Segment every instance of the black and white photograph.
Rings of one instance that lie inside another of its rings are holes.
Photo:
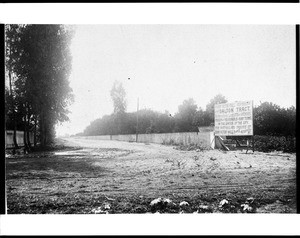
[[[6,164],[7,206],[9,214],[44,214],[168,213],[296,213],[295,118],[296,113],[295,68],[295,26],[219,25],[28,25],[5,25],[6,47]]]
[[[190,214],[195,219],[215,214],[238,214],[246,216],[250,214],[297,214],[296,158],[296,26],[292,24],[121,24],[43,24],[45,23],[5,23],[5,166],[6,214],[25,215],[88,215],[103,217],[120,214],[137,214],[141,217],[149,215],[158,217],[170,214],[181,216]]]

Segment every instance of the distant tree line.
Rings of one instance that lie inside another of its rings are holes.
[[[67,107],[73,100],[72,89],[70,88],[68,78],[71,71],[71,55],[69,46],[73,34],[73,30],[62,25],[23,25],[11,24],[5,26],[5,72],[6,76],[5,99],[5,124],[6,130],[14,130],[14,143],[16,148],[18,148],[16,140],[16,130],[20,130],[24,131],[24,140],[25,148],[30,149],[32,143],[36,144],[39,142],[43,147],[52,142],[55,135],[55,123],[62,122],[68,120],[68,112]],[[34,141],[29,141],[29,132],[34,132]]]
[[[126,108],[126,94],[122,85],[116,81],[111,91],[112,100],[114,103],[114,113],[95,120],[81,133],[76,135],[105,135],[128,134],[135,134],[137,131],[139,134],[156,133],[191,132],[197,132],[199,127],[214,126],[214,104],[227,103],[227,99],[223,95],[219,94],[212,98],[206,106],[205,110],[197,106],[193,98],[185,99],[182,104],[178,106],[178,111],[172,116],[167,110],[163,113],[147,109],[140,110],[136,112],[125,112]],[[254,134],[259,135],[288,136],[295,136],[296,116],[296,112],[295,107],[286,108],[282,108],[275,104],[269,102],[265,102],[254,108]]]

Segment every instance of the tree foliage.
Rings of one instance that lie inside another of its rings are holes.
[[[126,102],[126,94],[125,90],[123,86],[119,81],[115,81],[110,92],[111,98],[113,102],[114,110],[112,115],[112,119],[114,126],[110,127],[111,134],[121,134],[124,130],[125,113],[127,105]]]
[[[117,126],[114,120],[114,114],[108,115],[94,121],[84,130],[83,135],[100,135],[123,134],[136,134],[136,118],[138,112],[139,122],[139,129],[138,133],[142,134],[151,133],[165,133],[198,131],[198,127],[209,126],[214,123],[214,119],[212,115],[214,112],[214,105],[218,103],[224,103],[228,101],[223,95],[219,94],[210,100],[206,107],[205,111],[196,105],[195,101],[191,98],[184,100],[181,105],[178,106],[178,111],[173,118],[167,110],[163,113],[154,111],[149,109],[144,109],[137,112],[124,113],[122,119],[122,126],[118,132],[118,133],[110,128],[116,128]],[[290,136],[295,137],[296,115],[296,107],[282,108],[275,104],[269,102],[265,102],[254,108],[254,134],[259,135]]]
[[[66,27],[61,25],[7,25],[6,28],[7,43],[6,60],[8,66],[7,69],[14,77],[15,108],[18,120],[22,122],[23,127],[18,126],[18,129],[28,131],[37,128],[39,133],[40,141],[43,146],[49,144],[55,136],[54,128],[56,123],[68,120],[68,112],[67,108],[73,100],[72,89],[70,88],[68,78],[71,72],[71,62],[70,43],[73,33],[72,29]],[[8,54],[9,46],[12,50],[13,54]]]
[[[175,114],[176,123],[175,124],[175,130],[179,132],[187,132],[198,131],[197,127],[194,123],[195,121],[194,119],[196,115],[197,111],[197,106],[193,98],[188,98],[190,99],[184,100],[182,104],[178,106],[178,113]]]
[[[137,112],[125,113],[124,114],[122,120],[122,127],[120,127],[120,131],[118,133],[113,129],[117,127],[116,121],[114,119],[114,114],[106,115],[99,119],[94,120],[83,132],[84,135],[103,135],[126,134],[136,134],[137,130],[136,123],[137,113],[139,118],[138,133],[165,133],[172,132],[174,125],[174,119],[167,114],[167,112],[163,113],[153,111],[149,109],[144,109]]]
[[[254,108],[254,134],[261,135],[284,136],[295,136],[296,126],[296,110],[294,106],[287,108],[282,108],[279,106],[270,102],[265,102]]]
[[[126,94],[125,90],[123,86],[119,81],[115,81],[111,90],[110,93],[113,102],[114,110],[114,114],[120,114],[125,112],[126,110]]]
[[[7,111],[10,115],[6,115],[6,126],[10,126],[10,129],[14,130],[13,136],[13,140],[15,148],[18,148],[16,137],[16,133],[18,124],[17,118],[18,120],[16,109],[17,105],[16,104],[17,99],[15,93],[15,83],[16,79],[15,70],[20,54],[18,51],[18,43],[20,39],[19,34],[20,36],[20,31],[21,27],[14,25],[6,25],[5,28],[5,56],[5,74],[8,81],[9,86],[8,93],[5,94],[6,98],[6,105]]]
[[[206,106],[205,119],[206,117],[205,123],[207,126],[212,125],[214,125],[214,107],[216,104],[227,103],[227,99],[222,94],[218,94],[213,98],[212,98],[208,104]]]

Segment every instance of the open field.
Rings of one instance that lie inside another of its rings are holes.
[[[194,151],[186,151],[178,150],[171,146],[113,141],[88,140],[79,138],[66,138],[58,140],[59,147],[52,151],[31,153],[26,155],[9,155],[6,159],[6,181],[8,214],[49,213],[67,214],[118,213],[148,213],[152,212],[169,213],[219,212],[230,213],[248,212],[259,213],[296,213],[296,154],[275,152],[270,153],[237,151],[228,152],[216,150]],[[172,203],[150,205],[151,201],[159,197],[171,199]],[[181,201],[186,201],[190,205],[178,206]],[[229,202],[220,207],[220,202],[224,199]],[[243,204],[249,205],[251,209],[247,210]]]

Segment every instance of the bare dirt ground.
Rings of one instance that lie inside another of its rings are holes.
[[[25,155],[6,156],[6,183],[8,214],[49,213],[69,214],[120,213],[201,213],[205,212],[222,213],[240,213],[244,212],[259,213],[296,213],[296,154],[274,152],[270,153],[237,151],[231,151],[227,152],[218,150],[192,151],[186,151],[178,150],[172,146],[114,141],[88,140],[80,138],[65,138],[57,141],[60,146],[56,150],[45,152],[36,152]],[[159,197],[170,199],[163,201],[150,205],[151,201]],[[182,201],[187,201],[187,205],[179,205]]]

